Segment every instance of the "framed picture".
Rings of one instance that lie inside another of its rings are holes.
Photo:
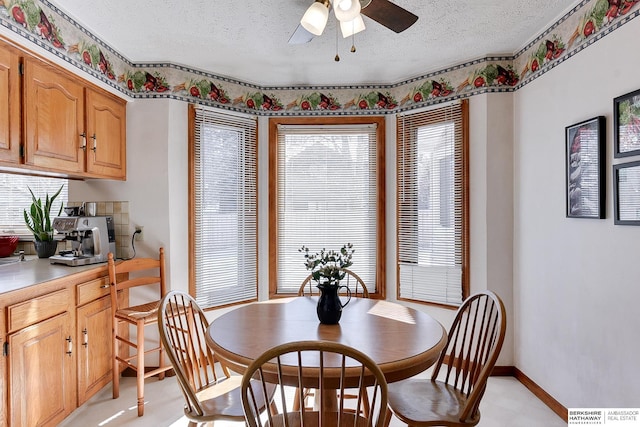
[[[565,128],[566,148],[566,216],[572,218],[605,218],[605,116],[599,116],[570,126]]]
[[[614,199],[614,223],[620,225],[640,225],[640,161],[624,163],[613,165]]]
[[[639,90],[620,96],[614,99],[614,135],[615,149],[614,156],[616,158],[636,155],[640,155],[640,90]]]

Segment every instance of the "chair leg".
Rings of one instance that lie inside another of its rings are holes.
[[[162,342],[159,342],[159,368],[161,369],[165,367],[164,354],[164,348]],[[163,380],[165,377],[165,372],[164,370],[159,373],[158,378],[159,376],[159,380]]]
[[[387,407],[385,415],[384,423],[384,427],[389,427],[392,415],[392,412],[389,407]]]
[[[144,381],[145,377],[144,354],[144,321],[137,322],[137,370],[137,403],[138,415],[139,417],[144,415]]]
[[[116,338],[119,325],[116,320],[112,327],[112,353],[112,387],[113,399],[119,398],[119,378],[120,376],[119,363],[117,358],[118,354],[118,341]]]
[[[362,394],[363,416],[368,419],[370,414],[369,411],[369,407],[370,405],[368,396],[368,392],[366,388],[364,388],[361,393]]]

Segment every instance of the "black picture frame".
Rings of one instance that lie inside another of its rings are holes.
[[[613,165],[614,215],[614,224],[619,225],[640,225],[640,161],[635,161]]]
[[[604,116],[599,116],[565,127],[566,186],[566,218],[586,218],[601,219],[605,218],[605,160],[606,140],[605,136],[606,122]]]
[[[614,157],[618,158],[637,155],[640,155],[640,89],[634,91],[618,97],[614,98]]]

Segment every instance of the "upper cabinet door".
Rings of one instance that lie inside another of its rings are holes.
[[[4,44],[0,44],[0,161],[14,163],[20,163],[20,153],[19,149],[20,141],[20,128],[21,114],[20,110],[21,102],[19,65],[20,57],[17,51],[10,47]]]
[[[73,79],[38,60],[26,57],[24,76],[24,118],[25,140],[25,163],[42,169],[81,175],[85,169],[85,164],[87,139],[84,129],[84,84],[77,79]]]
[[[87,173],[91,176],[97,176],[124,180],[126,176],[126,102],[113,96],[87,89],[86,94],[86,117],[88,145],[87,150]]]

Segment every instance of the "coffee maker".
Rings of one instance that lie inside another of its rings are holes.
[[[62,250],[56,255],[49,257],[50,263],[66,264],[64,265],[75,266],[106,262],[109,251],[115,253],[115,230],[112,216],[68,216],[66,217],[55,217],[53,220],[53,227],[57,232],[65,235],[64,240],[71,241],[72,250]]]

